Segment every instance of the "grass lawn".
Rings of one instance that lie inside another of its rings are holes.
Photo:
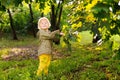
[[[113,58],[113,52],[109,49],[108,44],[109,43],[103,43],[103,45],[101,46],[96,46],[96,45],[91,43],[92,41],[92,35],[87,31],[85,32],[81,32],[82,37],[81,42],[81,43],[72,44],[72,52],[70,53],[68,53],[67,49],[60,46],[55,46],[54,52],[53,59],[51,62],[50,68],[49,69],[49,73],[47,77],[43,77],[43,80],[120,80],[120,61]],[[12,40],[1,39],[0,42],[0,56],[5,55],[3,54],[9,55],[10,50],[14,48],[16,49],[12,51],[15,53],[15,52],[19,52],[19,48],[23,51],[20,51],[21,54],[24,54],[22,55],[18,55],[9,59],[2,60],[2,58],[0,58],[0,80],[38,80],[38,78],[36,75],[36,71],[38,67],[38,61],[37,57],[33,57],[35,58],[31,57],[36,55],[34,54],[37,54],[36,50],[38,42],[37,39],[35,39],[31,37],[27,37],[18,41],[13,42]],[[24,50],[27,49],[27,51]]]

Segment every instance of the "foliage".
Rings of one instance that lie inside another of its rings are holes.
[[[1,11],[0,10],[1,16],[0,29],[4,32],[8,32],[10,27],[7,27],[10,25],[8,19],[9,21],[9,19],[6,13]]]
[[[85,1],[87,2],[81,1],[73,1],[73,3],[69,6],[68,4],[68,7],[72,9],[74,13],[72,13],[71,14],[69,13],[69,14],[70,16],[68,21],[69,21],[68,23],[73,26],[77,27],[78,26],[80,27],[81,25],[79,24],[81,21],[82,25],[83,28],[85,26],[86,28],[85,24],[87,24],[88,27],[92,27],[90,28],[94,34],[97,33],[97,34],[101,34],[103,40],[110,40],[108,39],[112,36],[111,35],[115,34],[119,34],[119,29],[118,25],[119,23],[119,19],[116,17],[113,18],[114,15],[116,15],[109,11],[110,6],[114,7],[113,6],[114,4],[113,5],[108,3],[116,3],[118,1],[113,2],[115,1],[107,1],[95,0],[95,1],[93,0],[91,1]],[[117,13],[117,10],[118,9],[114,8],[116,11]],[[79,29],[82,29],[80,28],[76,29],[79,31]],[[117,6],[119,5],[114,5]],[[79,25],[77,25],[78,23]],[[119,11],[118,12],[119,14]],[[72,15],[71,15],[72,14],[74,14]]]
[[[63,36],[63,42],[64,40],[63,44],[65,41],[66,45],[67,43],[68,51],[71,51],[71,43],[72,45],[71,41],[78,42],[82,41],[81,40],[81,37],[79,32],[77,31],[75,26],[66,27],[68,26],[66,25],[64,25],[62,29],[62,32],[64,32],[65,36]]]
[[[30,18],[28,4],[27,4],[24,2],[20,3],[23,5],[19,5],[16,9],[16,7],[12,8],[12,10],[10,11],[15,12],[11,14],[14,15],[13,18],[15,29],[18,35],[19,34],[24,35],[28,34],[29,30],[30,31],[31,26],[30,22]],[[8,32],[9,33],[11,31],[9,26],[10,26],[9,20],[8,16],[6,12],[1,12],[3,13],[1,19],[2,19],[2,23],[0,23],[1,26],[0,26],[3,32]],[[39,16],[39,12],[37,11],[40,11],[38,6],[39,5],[35,3],[34,2],[33,7],[35,7],[35,9],[33,9],[34,14],[35,12],[34,16],[35,20],[33,21],[36,27],[34,28],[37,29],[37,21]],[[32,32],[29,33],[30,35],[31,33]]]
[[[112,45],[111,49],[114,51],[118,50],[116,51],[119,53],[120,46],[119,41],[115,41],[118,39],[114,40],[116,39],[112,37],[115,35],[119,35],[120,31],[119,26],[120,21],[119,18],[118,14],[119,16],[119,11],[118,7],[120,6],[118,3],[119,3],[119,0],[108,0],[102,1],[100,0],[100,1],[95,4],[97,5],[95,5],[90,9],[92,13],[93,13],[95,18],[97,19],[98,25],[99,26],[98,29],[102,36],[102,39],[105,40],[105,41],[110,39],[111,37]]]
[[[112,50],[114,51],[115,50],[119,50],[120,48],[120,44],[119,46],[120,42],[120,36],[119,35],[116,35],[112,36],[110,40],[113,42]]]
[[[120,36],[118,35],[113,35],[110,39],[112,45],[111,48],[114,54],[113,55],[115,56],[112,56],[116,59],[120,59]]]
[[[85,30],[85,28],[83,29],[83,27],[87,27],[89,28],[87,29],[91,29],[92,33],[95,34],[96,34],[96,33],[101,35],[103,40],[109,40],[110,37],[115,34],[119,34],[120,31],[119,26],[120,21],[119,20],[119,7],[118,2],[120,1],[116,0],[86,0],[88,1],[80,0],[82,1],[77,0],[70,3],[70,1],[67,6],[70,10],[71,10],[73,11],[68,11],[68,16],[69,16],[68,20],[68,24],[72,26],[77,26],[81,27],[76,30],[80,31],[80,29],[82,29]],[[82,23],[82,25],[81,25],[78,23]]]

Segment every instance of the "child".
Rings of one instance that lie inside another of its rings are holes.
[[[39,19],[38,24],[38,28],[39,30],[37,34],[39,37],[40,43],[38,51],[39,61],[39,66],[37,71],[37,75],[40,76],[43,74],[47,75],[48,74],[48,70],[51,60],[52,46],[52,38],[53,40],[56,34],[64,35],[62,32],[61,34],[59,30],[58,30],[51,32],[47,29],[49,29],[51,25],[49,21],[46,17],[43,17]]]

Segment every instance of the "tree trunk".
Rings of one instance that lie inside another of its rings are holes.
[[[51,15],[51,24],[52,30],[56,30],[60,29],[60,23],[62,12],[63,6],[63,2],[65,1],[62,0],[62,2],[61,4],[60,0],[56,9],[54,3],[51,3],[51,12],[52,10],[50,17]],[[60,42],[60,38],[56,39],[54,42],[57,44],[61,43]]]
[[[44,17],[44,13],[42,11],[41,16],[42,17]]]
[[[31,4],[29,3],[30,14],[31,18],[30,22],[31,24],[31,29],[34,37],[35,39],[36,35],[34,26],[33,19],[34,21],[33,14]]]
[[[52,10],[51,15],[51,26],[52,30],[56,30],[57,29],[56,26],[56,18],[55,11],[55,7],[53,3],[51,6],[51,12]]]
[[[51,24],[52,30],[55,30],[60,29],[60,23],[62,12],[64,0],[62,0],[62,3],[59,1],[57,8],[55,10],[55,6],[54,3],[51,3],[51,16],[50,14],[51,18]]]
[[[60,6],[60,11],[58,17],[58,21],[56,26],[59,27],[60,30],[60,24],[61,18],[63,7],[64,0],[62,0],[62,2]]]
[[[10,11],[11,10],[7,9],[9,15],[10,23],[11,28],[13,36],[13,40],[18,40],[15,29],[14,29],[12,16]]]

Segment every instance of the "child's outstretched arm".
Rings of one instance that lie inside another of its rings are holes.
[[[40,35],[45,39],[54,39],[54,38],[56,34],[60,34],[60,31],[58,30],[56,30],[54,31],[50,33],[49,33],[45,31],[40,31]]]

